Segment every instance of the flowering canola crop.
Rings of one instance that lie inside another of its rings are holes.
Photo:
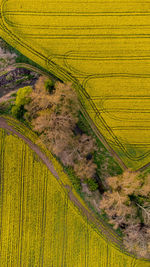
[[[149,267],[149,262],[142,260],[138,260],[121,250],[113,244],[94,227],[68,196],[67,192],[63,187],[61,182],[67,182],[67,178],[60,177],[60,181],[54,176],[36,153],[19,137],[3,129],[0,129],[0,176],[1,180],[0,195],[0,213],[1,211],[0,228],[1,233],[0,240],[1,245],[0,254],[0,266],[24,266],[22,267],[31,266],[58,267],[62,266],[69,267],[82,267],[86,266],[93,267],[107,267],[105,266],[116,267],[122,266],[131,267]],[[57,168],[59,175],[61,175],[61,167],[53,161],[54,167]],[[24,127],[28,139],[30,131]],[[21,124],[17,123],[21,133]],[[33,140],[34,133],[30,135]],[[14,121],[10,119],[10,124]]]
[[[79,94],[81,104],[89,117],[96,126],[102,137],[103,141],[113,152],[122,164],[131,169],[136,170],[144,166],[150,162],[150,154],[149,150],[150,142],[150,122],[149,118],[150,111],[149,107],[150,97],[149,89],[150,85],[150,58],[149,54],[150,38],[150,29],[149,25],[150,11],[148,1],[118,0],[102,1],[98,0],[76,1],[48,1],[36,0],[32,1],[24,0],[0,0],[0,36],[13,46],[38,64],[52,73],[63,81],[71,81]]]

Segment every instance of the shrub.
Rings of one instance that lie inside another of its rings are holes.
[[[98,185],[96,181],[93,179],[87,179],[86,182],[90,190],[90,191],[94,191],[98,189]]]
[[[21,88],[18,90],[15,102],[15,105],[12,107],[11,112],[13,116],[19,119],[23,118],[24,114],[26,110],[24,107],[24,106],[30,102],[30,96],[29,96],[32,91],[32,87],[31,86],[27,86],[23,88]]]
[[[51,95],[55,89],[54,84],[55,83],[51,80],[49,79],[44,82],[44,84],[47,92],[48,91]]]
[[[82,189],[81,185],[81,181],[75,174],[72,168],[70,167],[64,167],[64,168],[70,179],[74,187],[77,192],[81,193],[81,189]]]
[[[32,87],[31,86],[27,86],[23,88],[20,88],[17,93],[17,95],[15,103],[16,106],[21,106],[21,105],[25,106],[24,105],[29,103],[30,102],[30,98],[29,96],[32,91]]]
[[[23,105],[19,105],[21,106],[13,106],[11,110],[12,115],[18,119],[22,119],[26,110],[25,110]]]

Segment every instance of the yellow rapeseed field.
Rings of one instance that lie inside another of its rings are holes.
[[[79,94],[81,102],[86,111],[102,135],[109,147],[113,149],[125,165],[133,170],[137,170],[150,162],[150,154],[149,150],[150,144],[150,110],[149,106],[150,100],[150,95],[149,91],[150,83],[150,57],[149,53],[150,41],[150,6],[148,1],[141,1],[129,0],[123,1],[119,0],[115,1],[90,0],[84,1],[75,0],[69,1],[50,1],[36,0],[32,1],[24,0],[0,0],[0,36],[28,57],[64,81],[71,81]]]
[[[1,212],[0,221],[0,266],[21,267],[31,266],[34,267],[82,267],[86,266],[91,267],[149,267],[149,262],[142,260],[138,260],[121,250],[118,246],[113,244],[104,236],[100,232],[87,218],[70,199],[64,185],[69,184],[67,176],[64,178],[65,174],[62,173],[60,165],[54,161],[53,162],[55,168],[59,174],[60,180],[56,179],[39,157],[23,140],[14,134],[3,129],[0,129],[0,214]],[[20,124],[14,123],[14,129],[21,133],[26,133],[25,137],[36,140],[34,134]],[[13,120],[9,119],[9,124],[13,125]]]

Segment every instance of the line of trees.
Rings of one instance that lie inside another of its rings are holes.
[[[29,121],[32,124],[33,130],[37,132],[50,151],[58,157],[64,165],[72,168],[77,176],[81,181],[85,181],[89,179],[92,181],[91,186],[93,190],[97,188],[97,184],[94,180],[95,175],[97,166],[93,161],[93,152],[97,149],[94,138],[87,135],[87,134],[75,131],[78,122],[79,108],[79,104],[77,96],[74,90],[72,89],[71,84],[66,84],[59,82],[57,82],[54,84],[45,77],[41,76],[37,82],[34,89],[30,95],[31,101],[27,104],[24,107],[27,112],[25,114],[25,119]]]
[[[97,189],[98,185],[95,181],[96,170],[97,166],[94,162],[93,157],[94,153],[97,149],[96,143],[94,138],[86,134],[78,128],[79,112],[79,103],[76,93],[71,86],[71,84],[66,84],[59,82],[55,83],[43,76],[41,76],[36,83],[33,90],[29,87],[21,88],[17,93],[15,104],[12,108],[12,114],[17,117],[23,116],[26,121],[31,125],[33,130],[37,132],[47,147],[54,154],[59,158],[63,165],[70,168],[79,180],[78,186],[81,186],[81,182],[87,182],[91,190]],[[109,223],[113,225],[114,229],[121,229],[123,236],[123,240],[124,244],[129,251],[141,257],[145,257],[149,258],[150,252],[150,175],[138,173],[124,172],[123,174],[116,176],[106,178],[105,183],[107,186],[107,191],[104,192],[101,197],[100,204],[101,213],[104,212],[108,219]]]

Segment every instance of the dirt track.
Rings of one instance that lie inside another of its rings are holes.
[[[79,201],[73,193],[69,185],[64,186],[64,188],[68,190],[68,196],[69,198],[73,203],[89,221],[97,227],[98,229],[105,237],[107,239],[113,243],[115,243],[119,248],[124,250],[121,240],[117,239],[117,238],[114,234],[114,232],[110,229],[108,227],[102,220],[97,220],[94,213],[92,211],[88,211]],[[32,141],[21,134],[15,130],[12,126],[8,125],[6,120],[4,118],[0,117],[0,128],[6,129],[7,130],[13,134],[17,135],[20,138],[25,141],[25,142],[40,158],[50,171],[56,178],[58,180],[60,179],[59,176],[52,163],[48,158],[40,149],[36,144],[32,143]]]
[[[47,157],[42,153],[38,146],[32,143],[31,140],[30,140],[18,132],[9,125],[7,123],[5,119],[1,117],[0,118],[0,128],[2,128],[10,131],[15,134],[20,138],[24,140],[26,144],[28,144],[31,149],[35,152],[36,152],[36,153],[46,165],[48,168],[57,179],[59,179],[58,175],[54,168],[54,167]]]

